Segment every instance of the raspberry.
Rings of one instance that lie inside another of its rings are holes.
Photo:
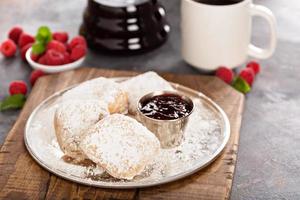
[[[60,42],[65,43],[68,41],[68,33],[66,32],[54,32],[52,35],[54,40],[56,40]]]
[[[43,71],[39,70],[35,70],[31,72],[30,77],[30,82],[32,86],[35,84],[36,80],[42,76],[46,75]]]
[[[2,54],[6,57],[11,57],[15,55],[17,49],[16,44],[12,41],[14,40],[8,39],[7,40],[3,42],[1,46],[1,50]]]
[[[25,82],[23,81],[16,80],[18,81],[14,81],[10,83],[9,88],[9,92],[11,95],[20,94],[26,95],[27,91],[27,86]]]
[[[44,65],[48,65],[46,55],[45,54],[43,55],[39,58],[37,62],[40,64]]]
[[[255,76],[255,74],[252,68],[245,68],[240,72],[239,77],[243,78],[247,83],[251,86],[254,80]]]
[[[64,64],[64,55],[61,53],[52,49],[51,49],[47,51],[45,55],[46,56],[47,64],[50,65],[60,65]]]
[[[260,66],[258,62],[254,61],[250,61],[247,65],[246,67],[248,68],[252,68],[255,74],[255,75],[259,73],[260,71]]]
[[[85,57],[86,52],[86,48],[82,45],[79,45],[75,46],[72,50],[71,55],[70,57],[72,61],[75,61],[83,57],[84,55]]]
[[[21,27],[17,26],[14,27],[10,30],[8,34],[8,38],[12,40],[16,43],[18,43],[19,38],[23,31]]]
[[[224,66],[222,66],[218,68],[216,72],[216,76],[218,77],[225,82],[229,84],[233,81],[234,75],[233,71],[230,69]]]
[[[40,57],[40,55],[32,54],[32,52],[30,56],[33,61],[38,62],[38,61]]]
[[[68,52],[64,52],[64,64],[72,63],[71,62],[70,54]]]
[[[47,50],[48,50],[52,49],[62,53],[66,52],[66,48],[64,44],[58,41],[54,40],[53,40],[47,44]]]
[[[72,50],[69,44],[67,43],[65,43],[65,47],[66,47],[68,53],[71,53]]]
[[[35,40],[34,37],[33,37],[30,35],[26,33],[22,33],[19,38],[18,43],[19,48],[21,48],[27,44],[32,43],[34,43]]]
[[[33,43],[29,43],[27,44],[21,48],[21,59],[24,61],[26,61],[26,53],[28,49],[32,47]]]
[[[87,46],[85,38],[81,36],[77,36],[75,37],[70,41],[69,45],[72,50],[75,46],[79,45],[83,45],[86,49]]]

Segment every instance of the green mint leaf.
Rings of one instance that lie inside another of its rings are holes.
[[[1,103],[0,101],[0,111],[3,111],[11,109],[17,109],[22,108],[26,100],[26,97],[22,94],[17,94],[15,95],[9,96],[5,98]]]
[[[250,92],[251,88],[249,84],[242,78],[240,77],[236,77],[233,82],[232,84],[232,88],[233,87],[237,90],[245,94],[249,92]]]
[[[32,47],[32,53],[36,55],[39,55],[45,52],[45,48],[46,49],[44,44],[37,41],[37,42],[34,43]]]
[[[38,30],[38,31],[35,38],[36,40],[37,41],[41,43],[46,45],[46,44],[52,40],[52,34],[50,30],[47,26],[41,26]]]

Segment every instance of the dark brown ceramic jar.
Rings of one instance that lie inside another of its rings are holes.
[[[155,0],[88,0],[88,4],[83,17],[83,23],[80,29],[81,34],[86,37],[89,47],[93,49],[120,54],[133,54],[147,51],[162,45],[167,39],[170,28],[166,20],[165,11],[163,7]]]

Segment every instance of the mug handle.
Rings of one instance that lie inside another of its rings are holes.
[[[276,22],[276,20],[271,10],[265,7],[260,5],[256,5],[252,4],[250,10],[252,16],[259,16],[265,19],[266,19],[269,24],[270,28],[270,41],[269,48],[265,49],[260,48],[252,44],[250,44],[248,48],[248,55],[259,59],[266,59],[270,57],[274,52],[276,47],[277,41]]]

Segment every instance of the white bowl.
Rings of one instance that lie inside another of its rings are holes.
[[[41,70],[44,72],[49,73],[56,73],[65,71],[73,69],[80,67],[84,60],[85,60],[85,56],[74,62],[62,65],[58,65],[54,66],[40,64],[36,62],[31,59],[31,54],[32,48],[31,48],[27,50],[26,55],[26,59],[32,68],[36,69]]]

